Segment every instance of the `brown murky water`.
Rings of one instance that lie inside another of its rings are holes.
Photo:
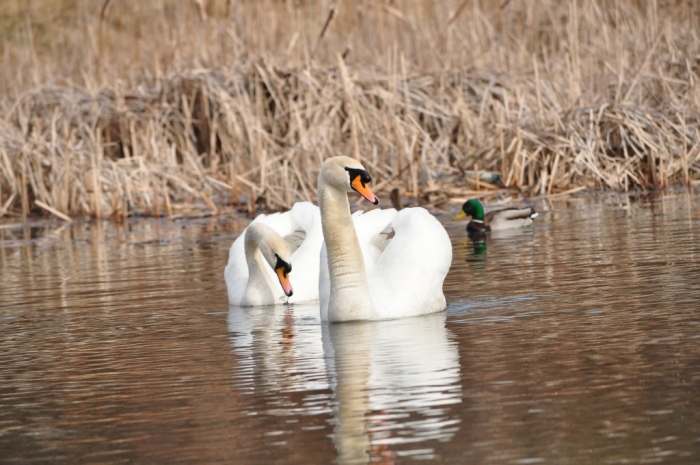
[[[648,199],[608,196],[538,204],[544,210],[533,230],[473,244],[464,234],[463,225],[447,225],[454,242],[454,262],[446,284],[448,312],[424,317],[382,322],[321,325],[315,305],[254,309],[228,308],[222,274],[229,246],[244,224],[218,219],[183,222],[140,220],[127,226],[78,224],[20,228],[5,224],[0,231],[0,463],[209,463],[264,464],[391,463],[652,463],[700,463],[700,197],[677,194]],[[439,217],[447,222],[453,211]]]

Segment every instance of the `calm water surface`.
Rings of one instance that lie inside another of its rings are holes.
[[[228,308],[222,273],[229,245],[246,224],[235,220],[209,219],[183,222],[136,220],[128,225],[84,224],[23,227],[0,223],[0,463],[163,463],[308,464],[347,463],[466,463],[525,464],[548,463],[700,463],[700,196],[678,194],[642,199],[614,196],[551,201],[535,205],[543,211],[532,230],[473,243],[464,235],[464,225],[448,224],[453,210],[440,215],[453,239],[454,261],[445,286],[449,307],[445,313],[393,321],[321,325],[316,305],[250,309]]]

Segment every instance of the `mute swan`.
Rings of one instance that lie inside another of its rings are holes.
[[[304,302],[318,299],[319,265],[320,250],[323,239],[319,209],[309,202],[299,202],[294,205],[290,211],[268,215],[259,215],[234,242],[230,249],[228,263],[223,272],[228,291],[229,304],[249,306],[254,305],[272,305],[281,303],[285,295],[282,288],[275,283],[276,276],[272,269],[275,263],[270,263],[270,267],[258,265],[257,270],[262,275],[266,275],[267,280],[257,277],[252,291],[273,295],[260,304],[249,300],[244,303],[244,295],[249,284],[249,262],[245,245],[248,232],[251,228],[259,224],[267,226],[278,239],[282,241],[291,252],[291,259],[288,263],[294,267],[294,291],[292,295],[288,294],[288,302]],[[273,235],[268,233],[263,239],[263,243]]]
[[[452,219],[456,221],[468,216],[473,217],[467,226],[467,231],[471,233],[522,228],[532,225],[532,220],[539,214],[532,207],[522,208],[523,209],[511,208],[489,212],[488,214],[484,215],[483,207],[479,201],[475,199],[470,199],[462,205],[461,211]]]
[[[444,310],[446,306],[442,285],[451,263],[452,253],[451,242],[443,226],[423,208],[376,210],[363,214],[353,220],[350,211],[347,192],[355,191],[376,205],[378,200],[368,187],[371,177],[357,160],[347,157],[334,157],[326,160],[322,166],[318,182],[318,194],[325,245],[321,251],[319,294],[322,320],[330,322],[386,319],[426,314]],[[389,239],[389,230],[393,230],[393,237]]]

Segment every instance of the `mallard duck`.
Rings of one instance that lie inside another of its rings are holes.
[[[369,188],[371,176],[357,160],[342,156],[327,159],[322,166],[318,182],[318,195],[325,246],[322,247],[319,289],[321,319],[325,321],[377,320],[427,314],[444,310],[446,306],[442,286],[451,264],[452,248],[449,236],[439,221],[423,208],[407,208],[398,212],[394,209],[374,210],[354,218],[349,209],[348,192],[356,192],[376,206],[378,199]]]
[[[470,199],[462,205],[461,211],[453,218],[453,222],[468,216],[472,217],[467,226],[467,232],[478,232],[497,231],[511,229],[523,228],[531,225],[533,220],[538,214],[532,207],[520,208],[509,208],[490,212],[485,215],[482,204],[477,199]]]
[[[319,260],[321,245],[323,241],[319,209],[309,202],[297,202],[290,211],[268,215],[259,215],[234,242],[230,249],[228,263],[224,271],[224,277],[230,305],[255,306],[280,304],[284,300],[295,303],[318,300],[319,274]],[[294,265],[294,291],[285,289],[275,261],[278,255],[289,268]],[[282,287],[275,283],[276,278],[280,280]]]

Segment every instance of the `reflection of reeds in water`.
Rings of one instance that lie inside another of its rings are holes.
[[[554,2],[426,2],[415,0],[396,2],[331,2],[258,1],[192,2],[104,2],[104,12],[88,0],[50,2],[44,1],[0,6],[2,37],[0,155],[0,215],[52,209],[63,214],[126,215],[130,212],[177,216],[194,204],[214,214],[231,203],[247,209],[288,207],[297,200],[314,198],[317,171],[321,158],[341,153],[360,157],[374,175],[380,193],[400,185],[407,197],[460,192],[449,184],[467,182],[470,189],[492,187],[464,175],[476,170],[500,171],[503,183],[536,194],[554,193],[580,186],[620,189],[696,182],[700,177],[700,138],[698,134],[698,44],[692,33],[700,7],[691,2]]]

